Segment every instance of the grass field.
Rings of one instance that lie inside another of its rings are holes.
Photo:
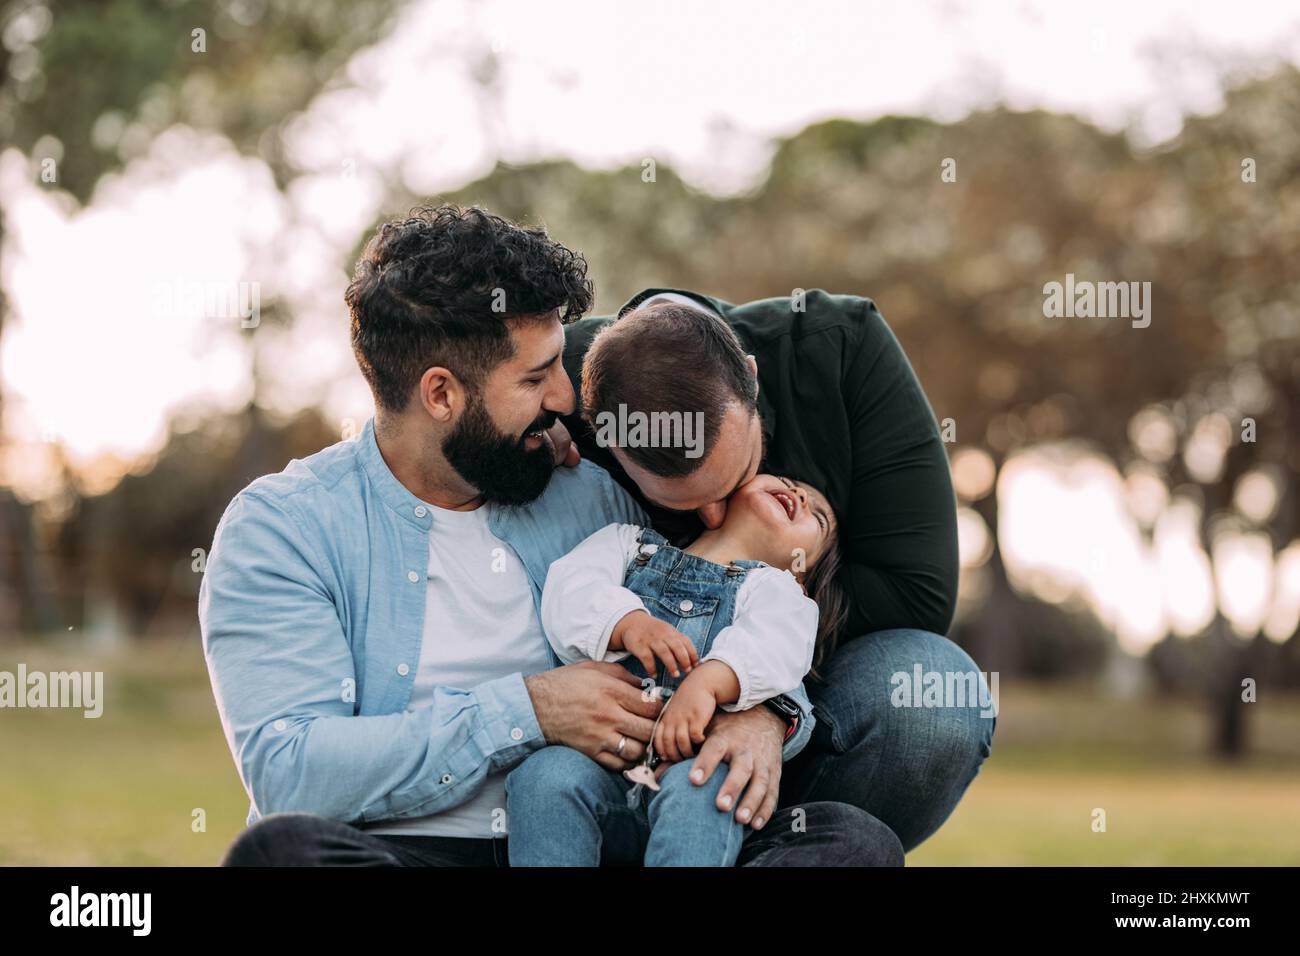
[[[948,824],[908,858],[909,865],[981,864],[1182,865],[1300,864],[1300,700],[1260,701],[1251,713],[1252,756],[1235,767],[1212,763],[1203,756],[1208,727],[1192,701],[1112,701],[1080,688],[1033,686],[1003,679],[998,729],[992,755]],[[19,659],[31,670],[95,669],[105,671],[105,714],[96,720],[65,710],[0,710],[0,865],[211,865],[243,826],[248,805],[219,725],[199,647],[196,640],[135,646],[129,654],[90,658],[29,646],[0,649],[0,670],[14,670]],[[1092,832],[1093,809],[1106,812],[1106,833]],[[203,810],[205,829],[196,833],[194,811]]]

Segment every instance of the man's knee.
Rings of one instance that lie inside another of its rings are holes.
[[[979,764],[989,755],[996,718],[996,677],[988,680],[964,650],[944,636],[919,630],[901,629],[872,633],[840,645],[827,667],[825,684],[814,691],[815,712],[835,752],[848,752],[874,736],[924,744],[934,763]]]
[[[354,831],[345,824],[307,813],[277,813],[266,816],[245,830],[231,845],[221,865],[233,867],[269,867],[322,866],[325,846],[337,843],[340,834],[351,835]]]
[[[898,837],[891,828],[874,816],[857,807],[848,804],[829,802],[818,806],[825,825],[835,836],[835,847],[833,860],[822,865],[881,867],[902,867],[904,863],[904,849]]]
[[[904,866],[904,848],[899,838],[891,828],[875,816],[855,806],[836,801],[817,801],[781,808],[765,830],[753,835],[742,852],[741,865],[769,867],[899,867]]]

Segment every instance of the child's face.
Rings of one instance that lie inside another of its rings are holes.
[[[832,541],[836,530],[836,521],[828,501],[819,491],[805,483],[761,473],[736,490],[729,502],[721,532],[742,542],[755,559],[789,571],[802,552],[801,570],[810,570]]]

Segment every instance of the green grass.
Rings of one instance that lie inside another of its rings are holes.
[[[226,847],[243,826],[248,804],[220,727],[198,641],[190,643],[140,646],[127,658],[116,656],[100,659],[37,652],[34,648],[0,657],[0,669],[13,671],[19,659],[31,670],[88,669],[104,671],[104,713],[97,719],[86,719],[79,710],[0,710],[0,750],[5,756],[0,782],[0,865],[208,865],[218,863]],[[194,809],[206,811],[206,832],[193,831]]]
[[[1300,700],[1266,701],[1251,706],[1251,757],[1237,766],[1214,763],[1203,756],[1209,729],[1195,702],[1183,700],[1112,701],[1087,688],[1036,686],[1003,680],[999,722],[992,756],[945,827],[909,856],[909,865],[983,864],[1180,865],[1300,864]],[[0,808],[0,865],[212,865],[243,826],[248,804],[221,732],[199,646],[195,641],[140,645],[100,658],[33,645],[0,647],[0,670],[14,670],[19,659],[31,670],[93,669],[105,671],[105,707],[101,719],[85,719],[78,710],[0,710]],[[1106,833],[1092,831],[1093,808],[1106,811]],[[206,832],[192,830],[195,808],[206,813]]]
[[[1252,704],[1248,717],[1249,756],[1237,763],[1227,763],[1206,758],[1211,728],[1198,701],[1182,699],[1111,700],[1088,688],[1020,685],[1004,680],[992,755],[943,829],[908,856],[909,865],[1296,865],[1300,859],[1300,700],[1282,698]],[[1105,811],[1105,832],[1093,831],[1094,810]]]
[[[1295,825],[1300,801],[1300,774],[1253,770],[1232,772],[1210,768],[1107,770],[1036,769],[992,764],[980,775],[943,829],[909,856],[908,865],[1188,865],[1300,865],[1300,829]],[[1106,832],[1092,831],[1093,808],[1105,809]]]

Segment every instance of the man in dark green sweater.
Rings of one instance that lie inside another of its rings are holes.
[[[754,772],[781,781],[780,807],[823,800],[853,804],[889,824],[908,851],[933,833],[951,813],[990,751],[997,704],[973,661],[946,637],[956,602],[958,569],[955,506],[946,453],[932,411],[906,356],[871,299],[813,291],[737,305],[685,290],[650,289],[636,296],[614,317],[587,318],[566,327],[565,365],[584,407],[565,421],[583,455],[603,466],[643,504],[658,530],[679,545],[722,523],[729,494],[761,471],[804,481],[825,492],[837,517],[840,565],[835,575],[847,599],[843,626],[827,643],[829,654],[807,686],[817,720],[812,743],[782,769],[778,729],[757,731],[771,738],[753,748]],[[688,425],[677,448],[628,439],[628,429],[593,429],[592,422],[625,421],[657,412],[678,416]],[[920,694],[925,687],[970,687],[972,694]]]

